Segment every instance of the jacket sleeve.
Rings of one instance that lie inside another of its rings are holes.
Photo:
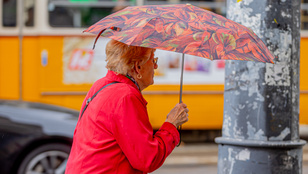
[[[114,112],[112,127],[115,138],[120,147],[132,166],[134,168],[141,171],[146,172],[151,172],[157,169],[162,165],[166,158],[172,151],[179,142],[179,134],[175,126],[170,123],[165,122],[159,130],[158,130],[153,137],[153,130],[148,117],[146,106],[139,100],[137,96],[131,94],[123,97],[119,104],[115,114]]]

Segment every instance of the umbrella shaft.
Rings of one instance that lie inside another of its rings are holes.
[[[184,64],[184,52],[182,55],[182,60],[181,71],[180,86],[180,96],[179,103],[182,103],[182,93],[183,79]],[[178,129],[180,136],[180,140],[178,145],[177,146],[177,147],[180,146],[181,142],[181,133],[182,125],[181,125],[176,129]]]
[[[182,93],[183,79],[184,64],[184,52],[182,55],[182,60],[181,71],[180,86],[180,96],[179,103],[182,103]]]

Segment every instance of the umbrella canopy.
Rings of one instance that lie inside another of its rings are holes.
[[[128,45],[139,46],[177,52],[207,58],[213,60],[219,59],[224,60],[246,60],[273,63],[274,56],[270,52],[258,36],[250,29],[224,17],[198,7],[188,4],[177,4],[175,5],[158,5],[136,6],[131,6],[110,15],[102,19],[84,31],[98,35],[97,40],[100,35],[122,42]]]

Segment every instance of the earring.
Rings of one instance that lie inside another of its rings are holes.
[[[142,75],[141,74],[137,74],[137,78],[140,79],[142,78]]]

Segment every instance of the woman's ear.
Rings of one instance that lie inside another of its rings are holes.
[[[141,70],[140,62],[136,61],[134,65],[134,68],[137,74],[139,74],[140,68]]]

